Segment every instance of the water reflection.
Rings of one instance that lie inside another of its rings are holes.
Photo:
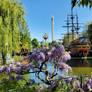
[[[91,75],[92,73],[92,59],[85,59],[87,58],[83,59],[79,57],[75,57],[75,60],[73,57],[70,61],[66,62],[71,66],[73,71],[73,75],[86,75],[84,74]]]
[[[82,58],[78,59],[77,58],[75,59],[71,59],[71,60],[67,62],[71,67],[92,67],[92,59],[80,59]]]

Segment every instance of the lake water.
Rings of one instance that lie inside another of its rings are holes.
[[[76,57],[74,60],[74,56],[72,60],[71,58],[71,60],[67,62],[72,68],[73,72],[73,75],[86,75],[84,74],[91,75],[92,73],[92,57],[88,57],[88,59],[81,59],[80,57]]]

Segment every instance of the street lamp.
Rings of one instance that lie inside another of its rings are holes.
[[[46,40],[48,39],[48,35],[45,33],[43,37],[45,41],[45,46],[46,44]]]

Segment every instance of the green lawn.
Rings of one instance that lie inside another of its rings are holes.
[[[92,67],[75,67],[71,68],[73,69],[73,75],[86,75],[84,74],[91,75],[92,73]]]

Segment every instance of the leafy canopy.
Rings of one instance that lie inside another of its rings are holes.
[[[2,53],[3,59],[6,57],[6,53],[14,54],[15,53],[21,49],[20,46],[21,42],[23,44],[23,48],[29,48],[31,44],[30,41],[31,41],[30,36],[29,30],[26,23],[25,18],[25,14],[23,6],[21,2],[19,1],[21,0],[0,0],[0,43],[1,41],[0,46],[0,52]],[[27,46],[24,46],[24,42],[25,44]]]
[[[74,7],[77,3],[80,7],[82,4],[83,8],[85,6],[89,6],[91,9],[92,5],[92,0],[72,0],[71,4],[72,2],[72,7]]]

